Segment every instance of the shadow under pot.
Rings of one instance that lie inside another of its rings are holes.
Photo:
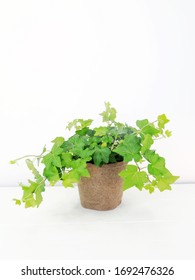
[[[81,177],[81,178],[78,184],[79,193],[80,197],[81,205],[85,208],[102,211],[114,209],[121,203],[123,192],[122,188],[123,182],[122,178],[118,174],[126,167],[127,163],[121,162],[109,164],[104,164],[100,167],[95,166],[95,165],[88,162],[87,167],[91,177]]]

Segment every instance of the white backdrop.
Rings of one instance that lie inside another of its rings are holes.
[[[64,136],[66,123],[76,117],[96,118],[103,109],[103,101],[109,101],[118,111],[118,119],[133,125],[137,119],[148,118],[152,120],[159,114],[166,113],[170,121],[169,129],[174,131],[172,138],[159,142],[157,146],[162,156],[166,157],[168,167],[176,175],[181,175],[180,182],[195,182],[194,164],[195,154],[195,131],[194,127],[195,115],[194,104],[195,82],[195,19],[194,14],[195,2],[187,0],[155,0],[125,1],[105,0],[101,1],[87,0],[78,1],[52,0],[7,0],[0,2],[0,119],[1,128],[0,149],[0,186],[11,185],[15,186],[21,181],[25,181],[28,176],[25,166],[9,166],[9,160],[30,153],[39,154],[45,144],[49,145],[51,140],[57,136]]]

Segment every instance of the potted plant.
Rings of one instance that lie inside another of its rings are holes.
[[[92,127],[93,119],[76,119],[69,123],[67,127],[68,130],[74,129],[73,135],[66,140],[62,137],[55,138],[52,142],[53,146],[48,152],[45,147],[41,154],[37,156],[26,156],[9,162],[13,164],[20,160],[25,158],[27,166],[34,176],[33,180],[29,179],[27,185],[21,184],[23,194],[21,199],[14,199],[17,205],[24,203],[25,207],[38,207],[42,201],[42,195],[48,182],[52,187],[60,180],[64,188],[73,187],[78,183],[80,198],[82,206],[87,208],[99,210],[108,210],[117,207],[121,202],[123,191],[135,186],[140,190],[147,189],[151,194],[156,189],[161,191],[168,190],[172,190],[170,184],[174,183],[179,177],[174,175],[167,169],[164,158],[159,155],[155,150],[151,148],[154,142],[159,139],[171,136],[171,132],[165,129],[165,125],[169,122],[165,114],[159,115],[155,121],[151,122],[147,119],[137,120],[135,128],[125,123],[116,122],[116,111],[108,101],[105,105],[105,110],[100,114],[102,118],[103,124],[98,127]],[[40,162],[43,166],[42,171],[38,171],[40,168]]]

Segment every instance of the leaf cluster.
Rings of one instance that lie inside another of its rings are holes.
[[[102,118],[102,125],[98,127],[92,127],[93,119],[75,119],[67,125],[66,129],[75,131],[67,140],[62,137],[57,137],[53,140],[51,149],[48,152],[45,147],[40,155],[36,156],[26,156],[10,162],[12,164],[23,158],[27,157],[26,162],[27,166],[34,176],[34,180],[28,180],[29,184],[25,185],[21,184],[23,195],[21,200],[15,199],[16,204],[24,203],[26,207],[38,207],[42,201],[42,194],[45,190],[45,185],[48,181],[52,187],[61,180],[63,187],[72,187],[79,181],[81,177],[90,177],[87,167],[88,162],[100,167],[104,164],[110,164],[123,161],[128,163],[125,169],[119,174],[123,179],[123,189],[125,190],[136,186],[140,191],[144,188],[151,193],[157,188],[161,191],[172,189],[170,184],[174,183],[179,177],[173,176],[166,166],[164,158],[157,154],[155,150],[151,148],[155,141],[160,138],[171,137],[171,132],[164,128],[169,121],[165,114],[159,115],[155,121],[151,122],[147,119],[137,121],[135,127],[130,126],[116,121],[116,109],[112,107],[108,101],[105,105],[105,110],[100,114]],[[43,166],[42,173],[35,168],[35,161]]]

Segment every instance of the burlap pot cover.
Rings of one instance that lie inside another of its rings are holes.
[[[104,210],[110,210],[115,208],[121,203],[123,192],[122,187],[122,183],[123,183],[122,179],[118,174],[126,167],[126,163],[122,162],[110,164],[105,164],[100,167],[95,166],[94,164],[88,163],[87,166],[90,174],[90,178],[82,177],[79,182],[78,185],[79,192],[81,204],[84,208],[86,208],[103,211]]]

